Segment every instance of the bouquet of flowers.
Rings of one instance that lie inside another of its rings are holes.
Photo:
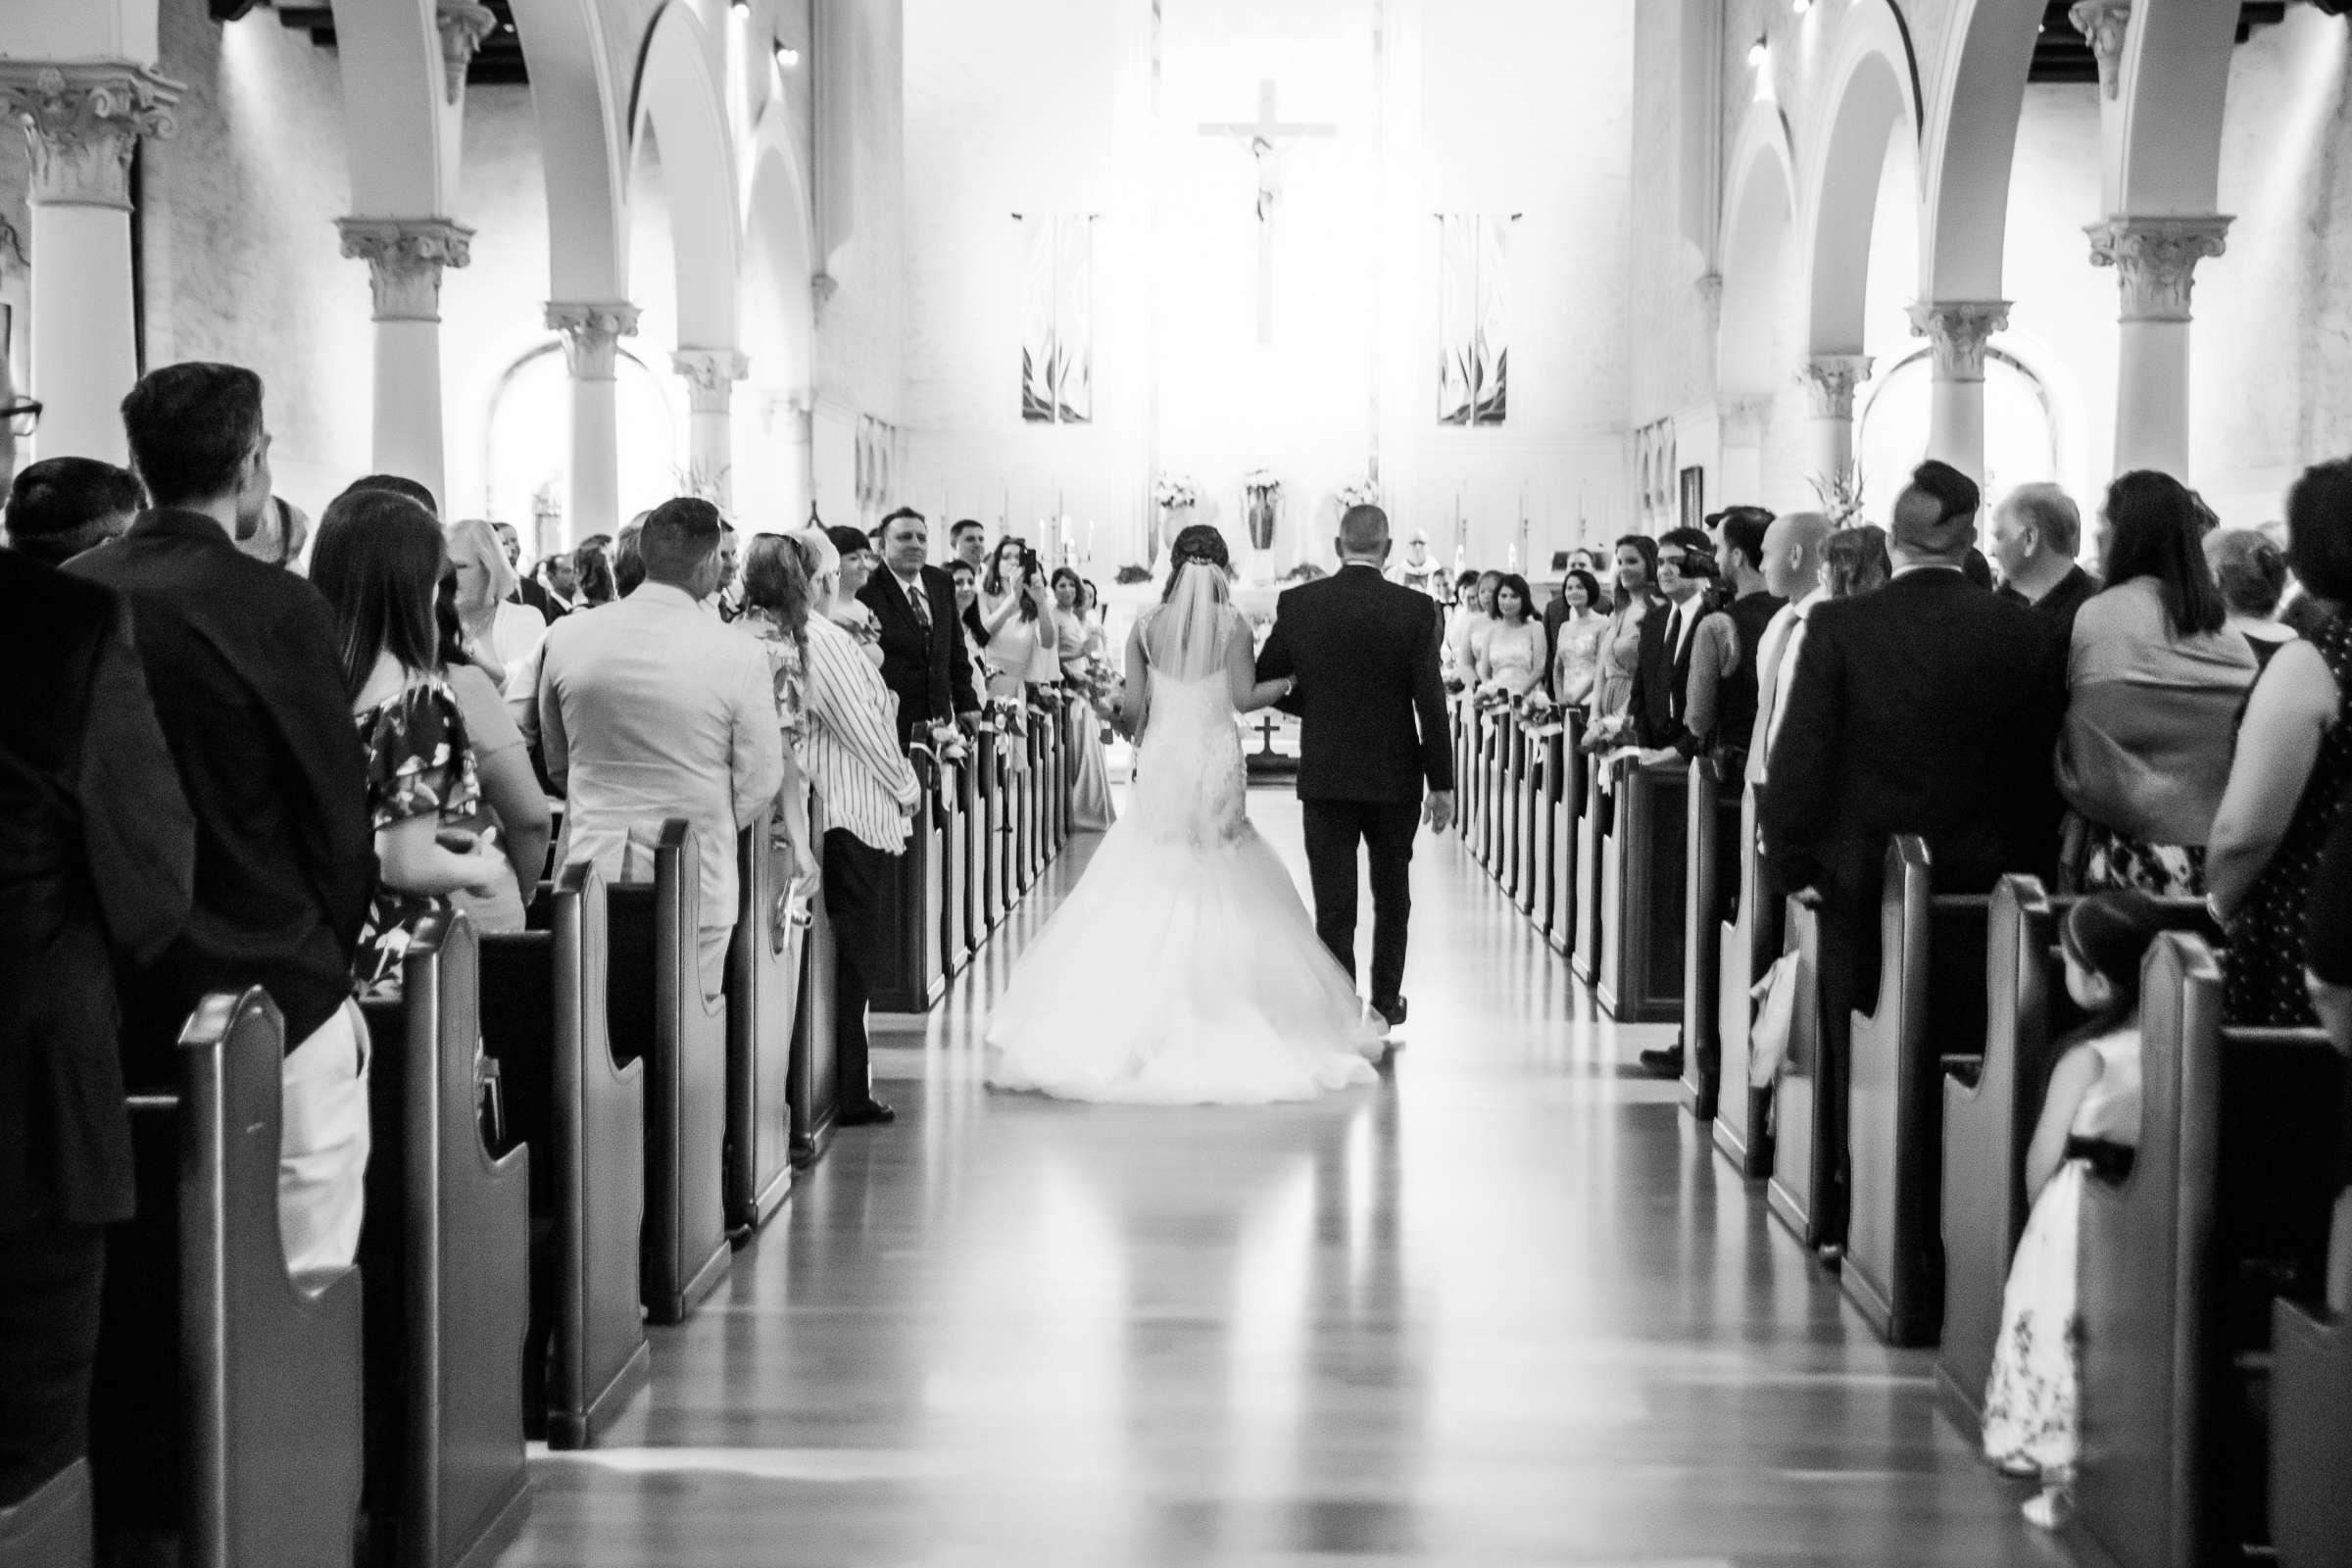
[[[928,726],[928,741],[933,754],[943,762],[956,762],[964,760],[969,756],[969,745],[959,726],[953,722],[936,722]]]
[[[1343,513],[1360,506],[1377,506],[1381,504],[1379,487],[1373,479],[1367,478],[1341,486],[1337,494],[1338,502]]]
[[[1095,711],[1107,721],[1113,716],[1123,689],[1123,677],[1103,652],[1098,649],[1088,655],[1077,672],[1074,689]]]
[[[1532,735],[1542,739],[1562,731],[1565,721],[1563,710],[1540,687],[1524,695],[1516,704],[1517,714]]]

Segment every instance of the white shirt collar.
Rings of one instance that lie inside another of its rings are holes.
[[[626,598],[693,610],[700,607],[701,603],[683,589],[648,578],[629,594]]]

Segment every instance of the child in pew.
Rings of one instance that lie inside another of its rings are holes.
[[[2163,926],[2157,906],[2138,892],[2123,891],[2088,897],[2071,909],[2061,929],[2061,947],[2069,994],[2091,1017],[2067,1039],[2053,1067],[2038,1121],[2026,1155],[2024,1177],[2034,1202],[2005,1286],[2000,1331],[1984,1401],[1983,1451],[2007,1474],[2040,1480],[2042,1491],[2023,1505],[2028,1522],[2048,1530],[2063,1523],[2071,1509],[2071,1488],[2079,1445],[2080,1335],[2077,1290],[2079,1211],[2084,1174],[2127,1168],[2138,1140],[2141,1099],[2140,975],[2142,959]]]

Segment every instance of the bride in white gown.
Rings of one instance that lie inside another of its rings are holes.
[[[1086,873],[1022,957],[988,1025],[992,1085],[1084,1101],[1172,1104],[1251,1103],[1302,1100],[1378,1078],[1370,1058],[1381,1047],[1348,978],[1323,947],[1290,875],[1246,816],[1246,770],[1236,715],[1279,701],[1289,682],[1255,683],[1250,623],[1231,604],[1226,550],[1215,530],[1197,525],[1178,540],[1164,603],[1143,615],[1129,641],[1122,717],[1140,736],[1130,807],[1102,841]]]

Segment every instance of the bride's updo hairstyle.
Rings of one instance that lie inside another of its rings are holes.
[[[1171,548],[1169,577],[1163,593],[1163,603],[1174,597],[1183,574],[1183,567],[1196,562],[1215,566],[1222,573],[1229,575],[1231,571],[1230,552],[1222,535],[1212,524],[1195,523],[1187,526],[1179,532]]]

